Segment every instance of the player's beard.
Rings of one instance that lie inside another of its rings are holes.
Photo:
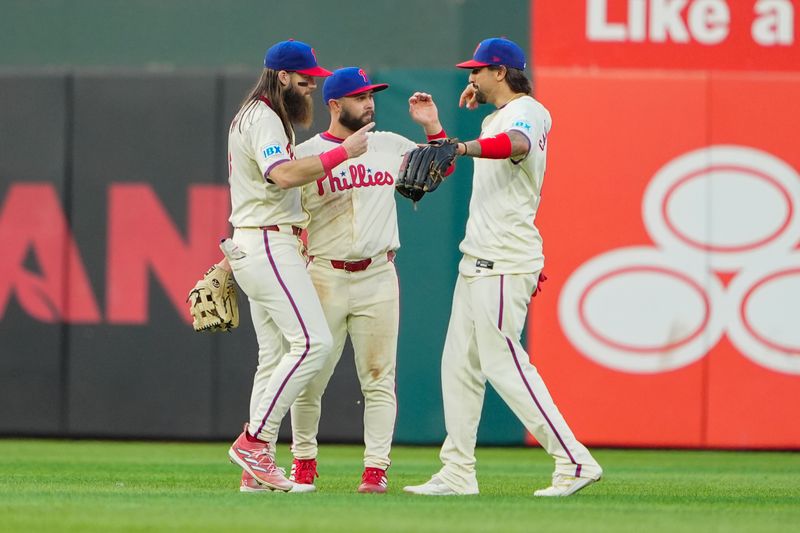
[[[313,121],[313,101],[311,95],[302,95],[293,85],[288,88],[284,94],[284,102],[290,121],[306,129],[310,127]]]
[[[359,117],[349,112],[346,108],[342,108],[339,118],[339,123],[346,128],[353,132],[357,131],[374,120],[374,111],[368,111],[364,113]]]
[[[487,97],[485,93],[481,91],[479,87],[476,85],[474,85],[475,91],[475,95],[476,101],[480,104],[486,104],[487,102]]]

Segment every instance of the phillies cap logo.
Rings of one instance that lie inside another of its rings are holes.
[[[371,84],[369,79],[364,69],[357,67],[345,67],[336,70],[333,75],[326,80],[323,86],[323,101],[326,103],[333,99],[338,99],[343,97],[352,96],[369,91],[378,92],[387,88],[388,84]]]

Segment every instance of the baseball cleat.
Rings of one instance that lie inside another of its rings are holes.
[[[253,442],[247,439],[247,431],[243,431],[230,448],[228,454],[231,461],[239,466],[253,477],[257,483],[273,490],[288,491],[292,489],[293,483],[285,477],[283,471],[276,466],[270,450],[269,444],[259,441]]]
[[[564,497],[569,496],[600,480],[601,478],[596,479],[577,477],[559,474],[554,474],[553,477],[552,485],[546,488],[534,491],[534,496],[541,497]]]
[[[362,482],[357,489],[359,493],[384,493],[387,491],[388,481],[385,470],[372,467],[366,467],[362,475]]]
[[[477,489],[461,493],[457,492],[436,476],[434,475],[429,481],[421,485],[404,487],[404,492],[420,495],[431,496],[444,496],[467,495],[476,495],[479,493]]]
[[[272,489],[265,486],[260,485],[248,472],[244,471],[242,473],[240,487],[240,492],[247,493],[272,492]]]
[[[296,493],[311,492],[315,492],[316,488],[314,484],[315,478],[319,477],[316,469],[317,463],[315,459],[297,459],[295,458],[292,463],[290,475],[290,480],[294,482],[294,486],[290,492]]]

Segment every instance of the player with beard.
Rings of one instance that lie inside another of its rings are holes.
[[[479,493],[476,471],[475,447],[487,380],[556,463],[550,486],[534,491],[536,497],[568,497],[601,479],[603,470],[585,446],[578,441],[555,404],[545,384],[520,341],[531,297],[537,293],[544,262],[542,239],[535,223],[545,173],[548,137],[552,124],[550,112],[531,96],[531,84],[524,71],[526,67],[525,53],[516,43],[504,38],[490,38],[480,42],[471,59],[456,66],[471,71],[468,84],[460,96],[459,105],[475,110],[479,104],[491,104],[495,109],[483,119],[480,138],[458,144],[458,155],[474,157],[472,190],[465,236],[459,247],[462,254],[441,364],[443,406],[447,436],[439,454],[443,466],[427,483],[404,487],[406,492],[427,496],[472,495]]]
[[[263,71],[257,83],[244,100],[229,129],[229,176],[232,210],[229,220],[234,228],[233,238],[224,242],[222,247],[237,282],[248,298],[259,347],[259,359],[253,387],[249,422],[229,450],[230,459],[257,483],[273,490],[289,491],[293,484],[275,464],[274,447],[280,423],[297,396],[311,379],[329,365],[333,340],[318,297],[306,268],[299,237],[309,218],[302,208],[300,187],[326,175],[350,158],[359,156],[367,150],[366,134],[375,124],[367,124],[334,148],[308,157],[294,158],[294,124],[310,126],[312,115],[311,93],[316,89],[315,77],[327,77],[330,72],[318,66],[313,49],[305,43],[291,40],[277,43],[267,51]]]
[[[404,153],[418,145],[408,139],[391,132],[370,132],[366,153],[329,169],[324,176],[302,189],[303,204],[310,217],[308,228],[309,273],[319,296],[333,339],[333,350],[322,371],[311,380],[292,406],[293,451],[292,480],[296,483],[293,492],[314,492],[317,473],[317,436],[322,396],[341,354],[348,333],[353,346],[356,367],[364,400],[364,470],[358,491],[364,493],[385,493],[388,483],[386,472],[391,463],[389,456],[397,408],[395,393],[395,367],[399,319],[399,294],[397,274],[393,260],[399,245],[395,197],[395,181]],[[297,156],[313,157],[334,150],[348,142],[375,119],[374,94],[387,88],[387,84],[372,84],[362,68],[349,67],[335,71],[325,82],[322,95],[332,117],[328,129],[296,147]],[[429,140],[445,137],[433,99],[426,93],[415,93],[409,100],[409,111],[412,119],[422,126]]]

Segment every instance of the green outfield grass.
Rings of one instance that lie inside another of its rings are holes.
[[[596,450],[595,454],[607,472],[603,481],[572,497],[559,499],[532,498],[532,491],[548,484],[552,464],[542,449],[484,448],[477,453],[481,496],[432,498],[402,494],[403,485],[424,482],[438,467],[436,448],[395,448],[388,495],[361,495],[354,492],[361,474],[361,447],[323,445],[319,459],[318,494],[239,494],[239,469],[227,462],[227,444],[144,443],[68,441],[0,440],[0,531],[151,531],[384,532],[520,532],[603,531],[614,532],[743,531],[752,532],[800,530],[800,453]],[[289,452],[284,445],[279,450],[280,463],[288,464]]]

